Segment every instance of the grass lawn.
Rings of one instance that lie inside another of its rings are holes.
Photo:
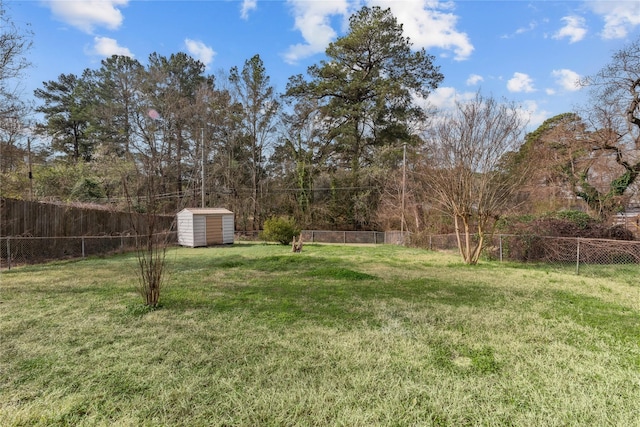
[[[297,255],[285,246],[239,243],[232,247],[169,250],[169,271],[159,310],[145,311],[136,292],[136,257],[126,255],[18,268],[0,273],[0,425],[210,426],[388,426],[470,425],[559,426],[640,426],[640,267],[594,269],[588,276],[542,268],[485,262],[473,267],[462,265],[456,256],[394,246],[369,247],[308,245]]]

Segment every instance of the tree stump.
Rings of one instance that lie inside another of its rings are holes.
[[[295,236],[293,237],[292,246],[292,252],[296,253],[302,251],[303,243],[302,234],[300,234],[299,238],[296,242],[296,238]]]

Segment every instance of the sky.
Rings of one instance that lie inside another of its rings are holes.
[[[98,69],[101,60],[114,54],[131,56],[145,65],[151,52],[166,56],[179,52],[186,52],[206,65],[206,73],[215,74],[235,66],[241,68],[246,60],[259,53],[276,91],[284,92],[289,76],[306,73],[308,66],[320,62],[329,43],[347,32],[349,16],[365,5],[391,9],[415,48],[423,48],[432,55],[445,78],[428,100],[435,106],[444,109],[480,93],[518,104],[529,115],[529,129],[536,129],[545,119],[567,112],[587,102],[587,91],[576,84],[579,79],[595,74],[611,60],[612,54],[640,37],[640,1],[521,1],[357,0],[206,0],[180,1],[155,0],[4,0],[8,14],[15,24],[33,31],[33,46],[27,57],[33,64],[23,84],[27,97],[45,81],[57,80],[60,74],[81,74],[85,68]]]

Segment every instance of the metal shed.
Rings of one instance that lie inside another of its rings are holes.
[[[178,243],[183,246],[194,247],[234,243],[234,215],[231,211],[221,208],[184,208],[177,215]]]

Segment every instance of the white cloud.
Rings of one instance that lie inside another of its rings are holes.
[[[552,74],[556,79],[556,83],[560,86],[565,90],[570,91],[576,91],[581,88],[578,83],[580,78],[579,74],[571,70],[567,69],[560,69],[558,70],[553,70]]]
[[[324,51],[328,44],[336,38],[337,34],[330,24],[330,17],[337,15],[347,16],[349,9],[349,5],[346,0],[332,1],[322,1],[288,0],[295,18],[294,28],[300,31],[306,43],[302,43],[290,46],[288,50],[284,55],[285,61],[289,63],[295,63],[299,60]]]
[[[415,48],[437,48],[453,51],[455,60],[464,60],[469,58],[474,49],[467,34],[456,30],[458,16],[450,12],[453,6],[453,2],[447,1],[430,0],[408,1],[374,0],[369,0],[369,4],[391,9],[394,15],[403,26],[405,36],[409,37]]]
[[[64,1],[48,0],[46,3],[50,8],[53,14],[56,18],[77,28],[87,33],[92,33],[95,27],[104,27],[113,30],[119,28],[123,21],[123,17],[119,7],[127,5],[129,0],[88,0]]]
[[[455,110],[457,102],[465,103],[474,100],[479,92],[457,92],[455,88],[451,87],[440,87],[431,93],[428,99],[428,106],[436,109],[437,113],[432,115],[429,119],[436,122],[443,119],[443,113],[447,113]],[[527,124],[527,131],[533,131],[551,116],[551,113],[541,108],[535,100],[526,100],[515,107],[518,114]],[[505,100],[495,99],[499,102],[503,102]]]
[[[640,2],[626,1],[595,1],[587,3],[595,13],[602,16],[605,22],[601,35],[605,39],[612,39],[623,38],[636,27],[640,25]]]
[[[537,101],[529,100],[524,102],[519,111],[521,117],[528,121],[528,129],[534,130],[542,124],[545,120],[551,116],[550,112],[544,110],[539,107]]]
[[[479,83],[485,80],[484,79],[482,76],[475,74],[471,74],[466,81],[466,85],[469,86],[477,85]]]
[[[456,102],[462,102],[470,100],[476,96],[476,92],[457,92],[455,88],[451,87],[439,87],[430,94],[427,100],[430,105],[441,111],[447,111],[452,110],[456,107]]]
[[[560,39],[568,37],[570,43],[574,43],[582,40],[585,36],[587,32],[585,24],[585,19],[581,17],[577,16],[567,16],[562,18],[562,20],[566,25],[553,35],[553,38]]]
[[[535,21],[531,21],[527,27],[521,27],[516,30],[515,34],[523,34],[534,30],[538,25],[539,24]]]
[[[98,37],[94,37],[94,53],[101,56],[106,57],[110,57],[114,55],[127,56],[133,58],[134,56],[129,49],[125,47],[119,46],[117,41],[114,39],[106,37]]]
[[[455,88],[451,87],[439,87],[431,93],[428,99],[429,103],[435,107],[439,110],[448,110],[452,109],[455,105],[455,101],[457,98],[457,93]]]
[[[241,8],[241,15],[242,19],[248,19],[249,13],[250,11],[258,9],[257,8],[257,0],[243,0]]]
[[[505,34],[501,36],[501,38],[506,39],[510,39],[516,36],[530,32],[536,29],[539,25],[540,24],[536,21],[532,21],[527,25],[529,26],[517,28],[515,32],[511,34]],[[547,20],[543,20],[544,23]]]
[[[456,108],[456,102],[467,102],[475,99],[477,92],[457,92],[455,88],[451,87],[439,87],[428,97],[429,105],[436,108],[439,112],[444,113],[452,111]],[[552,115],[548,111],[541,109],[536,101],[532,100],[525,100],[521,105],[516,107],[518,115],[527,123],[527,131],[533,131]],[[431,116],[431,120],[437,121],[442,119],[442,114],[436,114]]]
[[[212,48],[206,45],[202,42],[197,40],[185,39],[185,46],[188,52],[188,53],[208,67],[211,64],[216,53]]]
[[[438,48],[453,52],[455,60],[463,60],[468,58],[474,49],[467,34],[456,30],[458,16],[450,12],[453,3],[449,1],[429,0],[401,1],[379,0],[364,0],[369,6],[380,6],[384,8],[390,8],[399,23],[403,24],[404,35],[409,37],[415,48]],[[345,21],[350,14],[362,5],[360,0],[317,1],[299,0],[287,0],[290,6],[295,19],[294,28],[300,32],[305,42],[291,46],[284,55],[285,61],[289,63],[295,63],[299,60],[324,51],[330,42],[336,39],[338,34],[331,25],[330,18],[336,16],[341,16]]]
[[[530,92],[534,92],[533,81],[529,75],[519,72],[515,72],[513,77],[507,82],[507,89],[511,92],[524,92],[528,93]]]

